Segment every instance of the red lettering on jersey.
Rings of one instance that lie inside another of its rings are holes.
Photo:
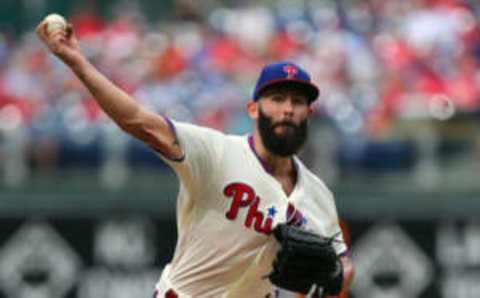
[[[287,224],[295,226],[300,227],[305,224],[305,218],[303,214],[298,210],[297,210],[293,204],[289,203],[288,205],[287,212]]]
[[[241,183],[231,183],[224,188],[224,194],[228,197],[232,197],[233,199],[230,208],[226,213],[226,217],[231,220],[235,220],[237,218],[240,208],[249,207],[244,223],[247,228],[252,228],[252,223],[254,229],[258,232],[268,234],[271,232],[273,222],[273,218],[269,216],[264,223],[264,215],[262,211],[258,210],[261,201],[260,197],[256,196],[254,189],[248,185]]]
[[[266,221],[265,219],[265,224],[263,226],[261,231],[258,231],[266,234],[268,234],[267,235],[271,233],[273,222],[273,218],[271,217],[267,217]]]
[[[240,208],[245,207],[251,204],[251,203],[255,197],[255,193],[253,189],[249,186],[243,183],[233,183],[228,185],[224,189],[224,194],[228,197],[233,197],[233,200],[229,210],[226,214],[226,217],[231,220],[237,219],[238,212]]]
[[[263,213],[259,211],[258,212],[258,207],[260,200],[258,196],[254,203],[250,205],[247,216],[245,222],[245,226],[249,228],[251,227],[253,221],[255,221],[255,223],[254,227],[256,231],[261,232],[261,227],[263,220]]]

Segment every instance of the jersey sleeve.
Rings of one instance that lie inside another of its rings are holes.
[[[331,236],[335,236],[333,243],[333,246],[338,256],[339,255],[343,255],[347,253],[348,249],[342,232],[335,202],[333,194],[329,190],[329,195],[330,199],[331,209],[329,212],[329,222],[327,226],[327,233]]]
[[[223,149],[223,139],[224,135],[218,131],[211,129],[187,123],[174,121],[166,118],[171,128],[175,134],[183,153],[181,157],[174,159],[157,152],[157,153],[176,173],[180,180],[187,186],[204,186],[208,185],[210,179],[214,179],[214,175],[217,167],[221,161],[221,152]]]
[[[311,176],[312,179],[308,181],[314,185],[314,193],[310,195],[315,199],[311,200],[307,206],[312,210],[308,211],[312,217],[310,228],[317,232],[321,235],[327,237],[334,237],[332,244],[338,256],[339,255],[344,255],[348,250],[341,228],[336,205],[334,195],[326,185],[318,177]]]

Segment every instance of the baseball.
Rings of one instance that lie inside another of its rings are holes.
[[[44,18],[47,23],[47,27],[46,30],[49,34],[55,31],[60,30],[66,30],[67,24],[65,18],[58,14],[50,14]]]

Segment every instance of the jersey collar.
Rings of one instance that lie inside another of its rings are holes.
[[[260,157],[257,152],[255,148],[255,145],[253,135],[249,135],[248,138],[248,143],[250,148],[264,169],[265,171],[271,175],[273,175],[273,167]],[[292,158],[293,166],[294,166],[295,176],[298,177],[298,166],[294,158]]]

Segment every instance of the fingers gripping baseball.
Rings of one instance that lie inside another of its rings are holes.
[[[80,56],[80,50],[77,39],[74,34],[72,25],[66,23],[62,26],[57,24],[52,24],[52,21],[47,17],[38,25],[36,29],[36,33],[43,43],[47,46],[50,51],[65,62],[65,63],[70,64],[76,59]]]

